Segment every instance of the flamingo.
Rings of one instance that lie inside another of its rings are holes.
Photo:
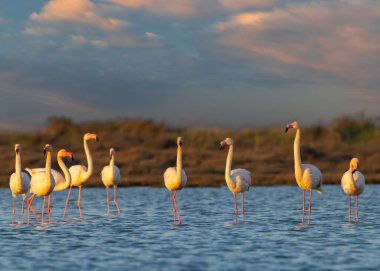
[[[89,147],[87,141],[92,139],[98,141],[98,135],[90,133],[86,133],[83,138],[83,143],[86,155],[88,166],[88,168],[82,165],[75,165],[70,167],[69,170],[71,177],[71,183],[66,201],[63,217],[64,218],[66,213],[69,201],[71,190],[73,186],[78,187],[78,209],[80,214],[80,218],[82,218],[82,213],[80,201],[81,201],[81,193],[82,185],[92,176],[93,172],[93,162]]]
[[[22,172],[21,169],[21,145],[19,144],[15,144],[15,154],[16,152],[15,161],[15,171],[10,177],[10,182],[9,184],[12,195],[13,200],[12,213],[12,225],[14,222],[14,220],[16,212],[16,196],[18,195],[22,195],[22,206],[21,210],[22,214],[22,222],[23,224],[24,214],[24,203],[26,196],[26,195],[29,191],[30,187],[30,177],[26,172]]]
[[[178,225],[182,224],[179,211],[177,207],[176,200],[176,195],[177,191],[182,189],[186,185],[187,179],[186,173],[182,168],[182,148],[183,142],[181,137],[177,137],[177,156],[176,167],[171,167],[167,168],[163,175],[166,188],[171,192],[172,199],[173,223],[176,224],[176,213],[178,217]]]
[[[351,196],[356,196],[356,218],[358,222],[358,198],[363,192],[365,188],[365,178],[363,174],[357,170],[359,162],[359,158],[352,158],[351,162],[350,160],[349,170],[344,173],[341,180],[341,186],[345,194],[349,195],[348,196],[349,211],[348,212],[349,221],[350,223],[351,211]]]
[[[50,195],[53,190],[55,186],[55,182],[53,174],[51,172],[51,157],[52,147],[50,144],[46,144],[43,150],[45,157],[46,155],[46,160],[45,171],[37,171],[32,175],[30,185],[30,192],[32,195],[28,200],[28,222],[29,220],[29,213],[31,209],[38,222],[38,217],[35,212],[33,206],[32,208],[32,203],[36,195],[44,197],[42,208],[41,217],[41,222],[44,223],[44,210],[46,201],[46,197]],[[48,215],[50,216],[50,212]]]
[[[305,200],[305,190],[309,190],[309,197],[308,220],[308,224],[310,224],[312,203],[312,189],[316,190],[318,193],[322,193],[322,185],[323,179],[321,171],[315,166],[311,164],[301,164],[300,145],[300,140],[301,134],[299,125],[297,121],[295,121],[287,125],[285,131],[286,132],[290,129],[296,129],[296,134],[294,142],[294,157],[295,177],[298,185],[302,190],[302,225],[304,222]]]
[[[62,171],[64,175],[61,173],[51,168],[51,172],[54,178],[55,184],[54,190],[52,191],[61,191],[66,189],[70,186],[71,182],[71,176],[68,169],[62,159],[64,157],[68,157],[72,159],[73,161],[73,155],[72,153],[65,150],[66,149],[61,149],[57,154],[57,158],[58,164]],[[27,170],[31,176],[32,176],[38,172],[46,172],[46,168],[38,168],[32,169],[26,168],[26,172]],[[48,199],[48,214],[50,214],[51,193]]]
[[[244,216],[245,212],[244,205],[244,192],[249,190],[251,183],[251,174],[248,170],[239,168],[240,169],[235,169],[231,171],[232,160],[233,156],[233,145],[234,143],[232,138],[227,138],[219,143],[222,150],[224,146],[227,145],[229,146],[228,156],[227,156],[225,172],[225,179],[229,190],[233,193],[234,197],[234,206],[235,218],[237,222],[237,218],[238,212],[236,194],[241,193],[242,201],[242,215]]]
[[[110,212],[109,191],[109,186],[113,186],[114,190],[114,202],[116,206],[118,213],[119,214],[120,214],[120,210],[117,201],[116,194],[117,186],[120,182],[120,172],[119,168],[115,165],[115,151],[112,147],[109,152],[110,158],[110,164],[104,167],[102,171],[101,170],[101,175],[102,181],[106,188],[106,192],[107,196],[106,195],[107,209],[107,215],[109,216]]]

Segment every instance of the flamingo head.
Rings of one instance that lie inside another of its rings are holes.
[[[47,152],[52,152],[52,146],[50,144],[46,144],[43,149],[44,156],[45,156]]]
[[[299,129],[299,125],[297,121],[295,121],[291,123],[287,125],[286,124],[285,132],[286,134],[288,130],[293,128],[295,129]]]
[[[90,133],[86,133],[84,136],[84,140],[87,140],[85,141],[92,139],[97,140],[95,141],[99,141],[98,136],[95,134]]]
[[[233,140],[230,138],[226,138],[226,139],[220,142],[220,147],[222,150],[225,145],[229,145],[229,146],[233,145]]]
[[[16,154],[19,154],[21,151],[21,145],[19,144],[15,144],[15,150]]]
[[[182,142],[182,137],[178,137],[177,140],[177,145],[181,147],[182,147],[183,141]]]
[[[114,156],[116,152],[114,148],[110,148],[109,154],[110,156],[110,161],[113,155]]]
[[[351,159],[350,164],[350,170],[353,172],[351,173],[355,173],[357,170],[359,163],[359,159],[355,157]]]
[[[65,150],[66,149],[62,149],[58,152],[57,156],[60,157],[67,157],[72,159],[70,160],[74,160],[73,154],[72,153]]]

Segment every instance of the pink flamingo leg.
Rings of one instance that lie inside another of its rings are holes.
[[[173,224],[176,224],[176,217],[175,215],[176,211],[174,205],[174,193],[172,192],[171,191],[172,205],[173,220]]]
[[[68,206],[71,192],[72,188],[72,186],[70,186],[68,194],[66,201],[65,207],[64,209],[63,218],[65,218],[66,213]]]
[[[48,220],[50,224],[51,221],[51,195],[52,197],[51,193],[48,198],[48,208],[47,206],[48,212]]]
[[[350,223],[351,219],[351,196],[348,196],[348,203],[349,207],[348,212],[348,220]]]
[[[41,223],[44,224],[44,210],[46,202],[46,196],[44,196],[42,208],[41,217],[42,215],[41,219]]]
[[[356,219],[358,223],[359,221],[359,219],[358,214],[359,216],[358,207],[358,199],[359,201],[358,196],[357,194],[356,199]]]
[[[30,221],[30,210],[31,210],[36,219],[37,223],[39,220],[38,215],[36,213],[32,205],[32,203],[35,197],[35,194],[34,194],[27,200],[28,206],[28,225]]]
[[[311,217],[312,201],[312,190],[309,190],[309,202],[308,217],[308,224],[310,224]]]
[[[22,206],[21,210],[22,216],[22,223],[24,223],[24,204],[26,196],[26,194],[23,194],[22,197]]]
[[[301,222],[302,224],[304,223],[304,219],[305,205],[305,190],[302,190],[302,218]]]
[[[244,204],[244,192],[242,192],[242,213],[243,217],[245,213]]]
[[[234,193],[234,210],[236,217],[238,214],[238,209],[237,204],[236,193]]]
[[[14,224],[15,217],[16,213],[16,208],[15,203],[16,205],[15,199],[16,201],[16,196],[12,196],[12,224]]]
[[[80,214],[80,218],[82,219],[82,215],[81,202],[81,192],[82,186],[79,186],[78,195],[78,209]]]
[[[109,190],[107,186],[106,188],[106,197],[107,211],[107,216],[111,215],[110,214],[110,208],[109,204],[110,206],[109,199]]]
[[[176,195],[177,191],[175,191],[174,194],[174,205],[178,218],[178,223],[179,225],[182,224],[179,211],[177,207],[176,199]]]
[[[120,214],[120,210],[117,202],[117,187],[115,184],[114,189],[114,202],[116,206],[118,214]]]

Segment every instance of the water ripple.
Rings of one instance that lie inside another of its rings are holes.
[[[62,219],[63,210],[66,193],[55,193],[52,202],[52,222],[41,225],[31,216],[31,225],[18,223],[11,225],[11,196],[9,190],[0,189],[0,221],[1,227],[0,252],[1,258],[0,265],[1,269],[24,270],[76,270],[80,269],[103,270],[319,270],[380,270],[380,260],[378,256],[380,245],[380,227],[378,218],[380,186],[369,185],[360,200],[360,222],[347,223],[347,198],[343,195],[338,186],[325,186],[325,196],[313,196],[313,213],[311,225],[300,225],[301,192],[295,187],[257,187],[245,195],[246,214],[244,220],[240,215],[237,224],[234,219],[233,198],[227,188],[188,188],[178,193],[177,199],[184,225],[177,226],[172,224],[171,201],[170,195],[165,189],[147,188],[135,188],[119,189],[118,200],[122,213],[118,215],[112,204],[110,217],[106,216],[105,195],[104,189],[84,189],[83,194],[83,219],[79,219],[75,196],[71,200],[67,217]],[[35,199],[35,211],[40,211],[42,199]]]

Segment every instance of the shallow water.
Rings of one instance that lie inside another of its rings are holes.
[[[0,189],[0,266],[2,270],[49,270],[76,270],[81,269],[104,270],[281,270],[380,270],[380,247],[379,198],[380,186],[368,186],[360,199],[360,223],[347,223],[347,199],[342,193],[339,186],[325,186],[323,197],[313,193],[313,206],[312,223],[309,227],[300,225],[301,191],[296,187],[256,187],[244,195],[246,212],[244,223],[239,214],[239,222],[235,224],[233,210],[233,197],[226,187],[220,188],[187,188],[177,193],[177,199],[184,225],[176,226],[172,225],[171,201],[169,193],[166,189],[144,188],[119,188],[118,193],[118,200],[122,213],[117,215],[111,203],[111,217],[106,216],[105,189],[87,189],[83,191],[82,204],[84,219],[79,219],[75,203],[77,190],[73,191],[67,218],[63,220],[62,215],[66,191],[54,193],[52,203],[52,223],[41,225],[33,219],[31,225],[19,224],[11,225],[11,196],[9,190]],[[36,212],[40,211],[42,199],[35,199]]]

